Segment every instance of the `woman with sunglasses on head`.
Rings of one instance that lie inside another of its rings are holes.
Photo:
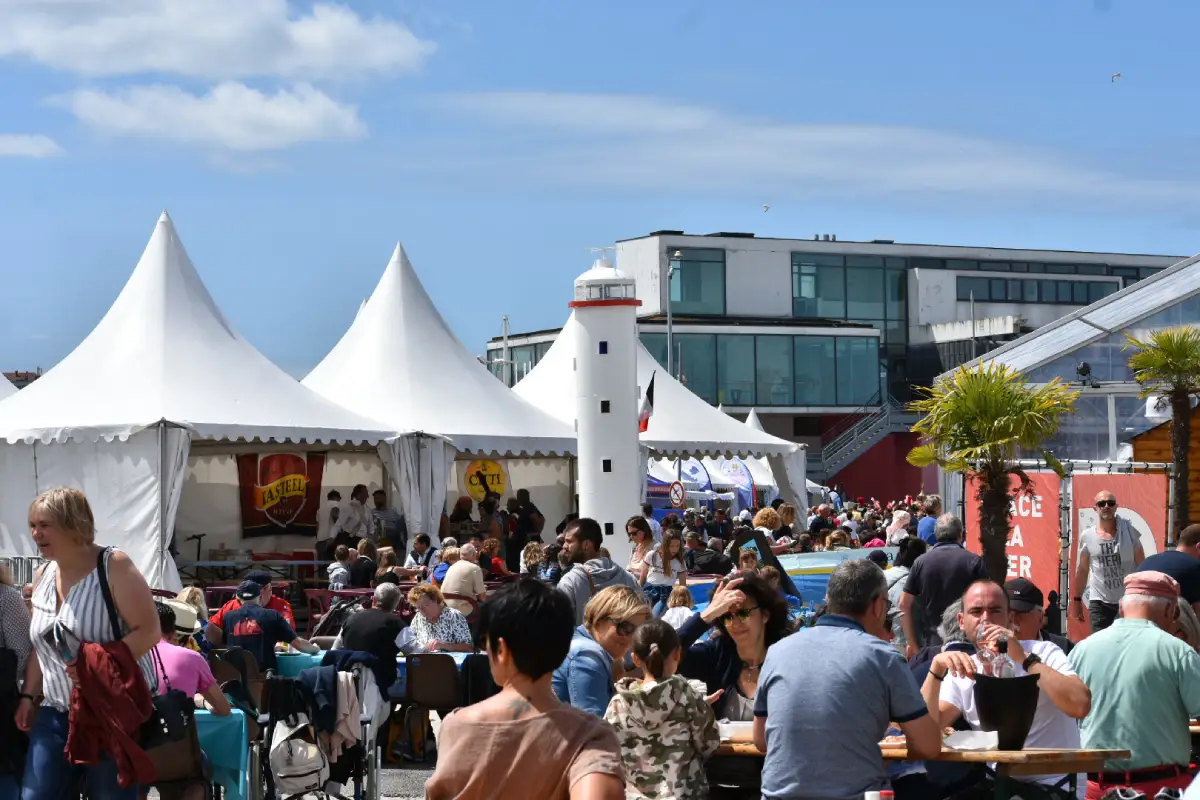
[[[757,689],[759,673],[769,647],[789,633],[787,601],[756,573],[743,573],[717,587],[705,611],[694,614],[678,631],[684,653],[678,674],[705,682],[709,694],[724,692],[714,707],[717,718],[733,721],[753,721],[753,697]],[[718,629],[707,641],[698,641],[713,625]]]
[[[651,611],[637,591],[627,586],[611,586],[596,593],[584,608],[584,624],[576,628],[567,657],[554,672],[552,680],[553,690],[560,701],[598,716],[603,716],[614,693],[614,681],[623,671],[623,659],[632,647],[634,631],[651,617]]]

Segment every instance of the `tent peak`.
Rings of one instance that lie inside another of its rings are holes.
[[[411,263],[401,241],[397,241],[390,262],[408,266],[411,268]]]
[[[172,223],[172,220],[167,210],[165,207],[162,211],[158,220],[159,223]]]

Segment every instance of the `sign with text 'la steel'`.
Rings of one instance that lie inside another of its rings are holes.
[[[1060,502],[1061,482],[1059,476],[1052,472],[1029,472],[1033,485],[1032,492],[1027,494],[1014,488],[1012,492],[1012,525],[1007,544],[1008,572],[1005,580],[1021,577],[1033,581],[1047,597],[1051,591],[1058,591],[1061,547],[1060,536]],[[973,475],[968,477],[966,489],[965,524],[967,529],[966,547],[973,552],[982,554],[976,480]]]
[[[241,454],[237,456],[243,534],[244,538],[283,534],[315,536],[325,458],[325,453],[273,453],[269,454]]]

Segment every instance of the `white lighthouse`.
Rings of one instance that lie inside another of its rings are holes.
[[[616,563],[624,566],[631,552],[624,522],[639,511],[641,496],[641,481],[645,481],[645,465],[641,462],[638,428],[637,343],[636,310],[642,303],[636,299],[634,278],[614,268],[608,260],[602,258],[575,280],[572,307],[576,321],[574,362],[576,395],[575,409],[578,456],[579,515],[597,520],[604,534],[604,543]]]

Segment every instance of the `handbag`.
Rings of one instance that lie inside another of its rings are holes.
[[[183,692],[172,688],[159,654],[152,647],[151,654],[156,676],[161,676],[167,688],[167,693],[155,695],[153,699],[153,709],[148,719],[140,727],[137,740],[154,764],[156,773],[155,783],[176,781],[202,777],[203,770],[194,717],[195,708],[192,699]],[[107,548],[99,555],[98,574],[100,587],[112,628],[114,639],[120,639],[122,629],[111,593],[107,572],[107,556],[112,548]]]

